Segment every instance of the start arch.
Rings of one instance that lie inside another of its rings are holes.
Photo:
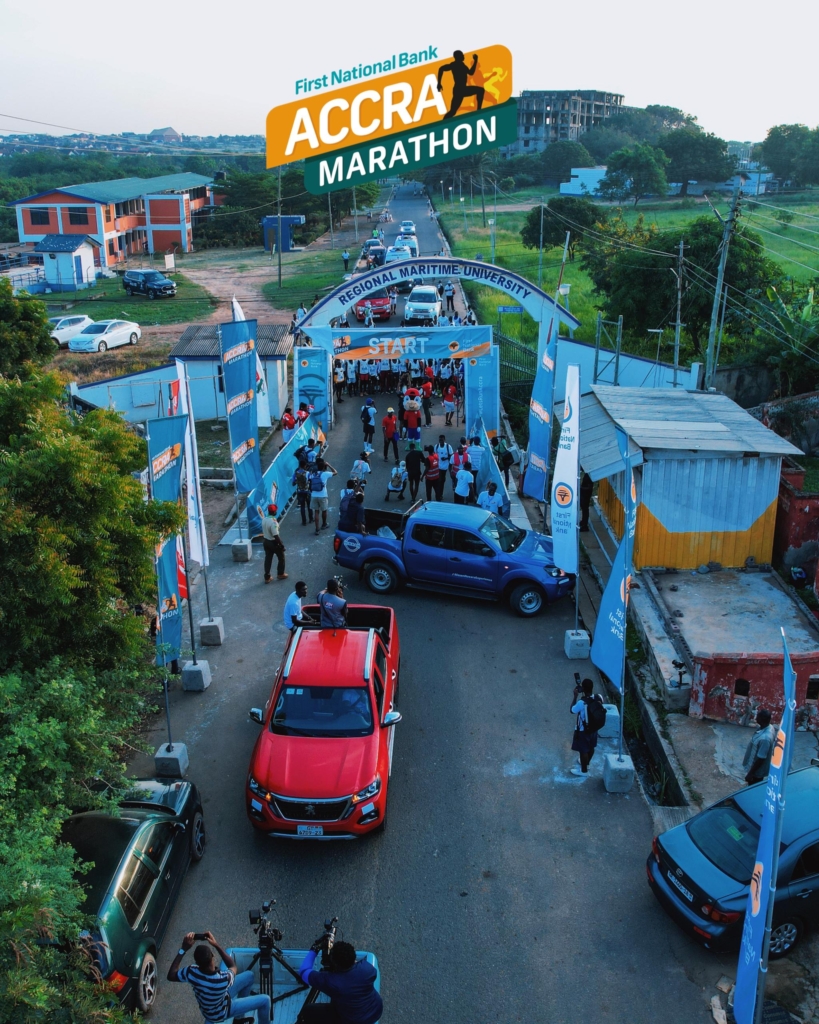
[[[512,297],[539,325],[539,352],[553,317],[556,313],[560,323],[572,328],[578,327],[580,322],[534,284],[514,272],[485,262],[454,257],[416,257],[397,262],[356,275],[336,288],[310,309],[299,326],[309,333],[309,327],[325,326],[348,310],[355,302],[376,290],[414,278],[451,278],[471,281],[494,288]]]

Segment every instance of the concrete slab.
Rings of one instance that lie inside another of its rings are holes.
[[[584,660],[589,658],[590,650],[590,638],[589,633],[585,630],[567,630],[564,635],[564,652],[567,658],[571,660]]]
[[[625,752],[620,759],[616,753],[606,753],[603,758],[603,780],[607,793],[628,793],[634,785],[635,771],[632,759]]]
[[[189,765],[189,758],[186,744],[176,742],[169,751],[167,743],[161,744],[157,749],[154,756],[154,768],[157,776],[171,778],[185,778]]]
[[[200,643],[205,646],[221,646],[225,637],[223,618],[218,616],[209,619],[205,618],[200,620],[199,626],[200,632]]]
[[[206,660],[199,659],[196,663],[191,661],[187,662],[183,665],[181,676],[183,690],[191,692],[199,692],[203,691],[209,687],[211,683],[211,672],[209,664]]]
[[[232,541],[231,547],[233,560],[236,562],[247,562],[252,561],[253,555],[252,543],[249,539],[237,540]]]

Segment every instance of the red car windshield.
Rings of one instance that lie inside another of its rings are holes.
[[[280,691],[270,725],[271,732],[281,735],[336,738],[343,737],[359,737],[371,734],[373,730],[373,717],[369,693],[366,687],[356,687],[296,686],[284,685]]]
[[[389,297],[385,289],[380,289],[371,293],[363,299],[358,300],[356,305],[364,307],[367,301],[373,303],[379,300],[389,301]]]

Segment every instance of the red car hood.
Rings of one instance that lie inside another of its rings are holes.
[[[280,736],[266,731],[260,736],[250,767],[250,773],[262,787],[281,796],[317,799],[348,796],[368,786],[374,779],[377,769],[379,736],[377,728],[371,736],[348,738],[319,738]]]
[[[366,298],[358,300],[355,304],[355,308],[365,308],[367,302],[369,301],[373,308],[385,306],[389,306],[391,304],[391,300],[387,297],[382,297],[378,298]]]

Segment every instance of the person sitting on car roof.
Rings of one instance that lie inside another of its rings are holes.
[[[324,628],[341,628],[346,627],[347,603],[343,596],[343,591],[341,586],[335,578],[329,578],[326,588],[317,595],[317,600],[320,610],[320,625]]]

